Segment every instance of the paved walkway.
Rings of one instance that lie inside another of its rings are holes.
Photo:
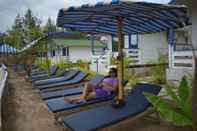
[[[53,116],[53,114],[50,114],[47,108],[41,100],[41,99],[37,90],[33,89],[30,83],[26,81],[23,77],[17,74],[12,70],[9,70],[9,92],[6,115],[5,113],[6,118],[5,122],[6,122],[4,131],[62,131],[62,130],[61,126],[55,124]]]

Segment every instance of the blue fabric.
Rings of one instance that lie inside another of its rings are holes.
[[[34,84],[35,86],[46,85],[50,84],[55,83],[66,81],[71,79],[76,76],[79,72],[80,71],[75,70],[74,71],[70,71],[66,73],[65,72],[65,76],[54,78],[47,79],[43,80],[35,81]]]
[[[31,73],[31,77],[33,77],[37,75],[48,74],[47,71],[43,70],[42,71],[38,71],[34,72]]]
[[[54,66],[53,65],[50,69],[50,73],[51,75],[55,75],[55,74],[59,68],[60,67]]]
[[[0,42],[0,54],[6,54],[6,55],[11,54],[15,54],[19,51],[17,49],[7,44],[1,44]]]
[[[127,95],[125,99],[126,103],[124,107],[120,108],[114,108],[110,105],[96,108],[66,116],[63,119],[63,123],[67,126],[73,130],[78,131],[84,131],[97,130],[97,129],[105,127],[109,125],[114,124],[120,121],[130,117],[134,117],[139,114],[143,112],[149,107],[150,107],[150,103],[148,101],[144,96],[142,93],[144,92],[148,92],[152,93],[156,95],[159,93],[161,88],[159,86],[150,84],[138,84],[135,89],[134,89]]]
[[[31,79],[37,80],[37,76],[39,80],[39,77],[41,77],[49,74],[48,73],[46,70],[44,71],[32,73],[31,77],[33,78]],[[52,66],[51,68],[50,66],[50,71],[51,75],[54,75],[58,69],[58,67],[56,66]]]
[[[66,102],[64,99],[64,97],[57,98],[53,99],[45,100],[46,103],[51,112],[55,113],[57,112],[64,111],[77,108],[87,105],[88,105],[100,102],[110,100],[114,98],[115,94],[111,94],[113,95],[109,95],[104,97],[97,97],[97,98],[82,102],[77,104],[73,103]]]
[[[78,83],[85,79],[85,78],[87,75],[87,74],[83,72],[79,72],[73,79],[61,82],[57,83],[55,83],[44,85],[37,86],[40,90],[49,89],[49,88],[61,86],[74,84]]]
[[[80,88],[66,89],[57,91],[47,92],[42,92],[41,90],[41,96],[43,100],[54,98],[65,96],[72,95],[81,94],[82,92],[82,87]],[[89,81],[91,85],[96,86],[104,79],[104,76],[100,75],[97,75],[94,77]]]
[[[68,9],[63,9],[59,10],[57,21],[57,26],[73,30],[77,30],[82,32],[101,33],[106,33],[114,35],[117,35],[118,24],[117,21],[118,18],[123,18],[123,34],[140,34],[160,32],[182,27],[189,24],[188,18],[189,18],[188,12],[187,8],[182,6],[178,7],[152,3],[141,2],[121,1],[115,0],[108,4],[100,2],[94,5],[87,5],[79,7],[72,7]]]
[[[41,98],[44,100],[55,98],[59,97],[68,96],[74,95],[81,94],[83,90],[83,87],[79,87],[77,88],[67,89],[55,91],[47,92],[41,92]]]
[[[31,77],[32,81],[40,80],[46,78],[50,76],[47,74],[37,74],[39,75],[34,75]]]

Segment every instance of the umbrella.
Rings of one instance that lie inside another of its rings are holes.
[[[57,26],[74,30],[76,30],[87,33],[101,33],[114,35],[118,36],[118,54],[119,52],[118,59],[118,69],[119,89],[119,93],[118,98],[119,102],[123,101],[123,87],[122,83],[123,79],[123,50],[122,52],[124,38],[123,35],[129,34],[143,34],[159,32],[166,31],[178,28],[183,27],[189,23],[189,18],[187,8],[184,6],[167,5],[151,3],[143,2],[138,2],[124,1],[114,0],[110,3],[104,3],[100,2],[95,5],[83,5],[80,7],[71,7],[67,9],[60,9],[58,15],[57,22]]]
[[[3,54],[7,54],[5,55],[11,54],[15,54],[19,51],[17,49],[7,44],[3,44],[1,45],[0,46],[0,53]]]

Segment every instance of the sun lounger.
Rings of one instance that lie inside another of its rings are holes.
[[[111,125],[113,128],[113,124],[115,124],[123,121],[124,120],[128,120],[130,117],[131,121],[136,119],[140,117],[151,105],[145,97],[144,98],[143,92],[148,92],[152,93],[156,95],[159,93],[161,88],[159,86],[148,84],[138,84],[135,89],[134,89],[129,93],[128,94],[125,99],[126,103],[122,108],[114,108],[110,105],[105,106],[92,109],[69,115],[63,117],[63,121],[62,122],[65,127],[75,131],[86,131],[102,129],[108,127],[110,129]]]
[[[43,78],[41,77],[49,77],[51,75],[55,75],[56,71],[57,73],[58,67],[54,66],[50,68],[50,74],[46,73],[44,73],[36,75],[32,75],[31,77],[32,81],[38,80]]]
[[[65,73],[64,72],[64,76],[56,77],[47,79],[34,81],[33,84],[36,86],[45,85],[49,84],[56,83],[69,80],[76,76],[79,72],[79,70],[71,70],[73,71],[69,71]]]
[[[44,74],[48,74],[48,71],[46,70],[38,72],[36,72],[31,74],[31,79],[33,79],[39,76],[42,76]],[[50,75],[51,75],[55,74],[58,69],[58,67],[57,66],[54,66],[50,67]]]
[[[105,104],[111,100],[116,96],[116,93],[112,93],[112,94],[107,96],[101,97],[99,97],[85,101],[78,104],[74,103],[66,102],[64,97],[63,97],[52,99],[45,100],[45,104],[46,103],[48,107],[51,112],[56,113],[55,116],[57,117],[63,114],[67,114],[68,111],[68,114],[70,110],[73,110],[73,112],[79,108],[86,107],[91,108],[93,104],[96,105],[94,104],[100,105]],[[72,96],[77,95],[80,93],[76,94],[75,95],[72,91],[73,95],[69,94],[66,96],[69,96],[74,97]],[[124,87],[126,85],[128,81],[124,81],[123,83]],[[81,87],[79,90],[82,92],[82,91]]]
[[[84,85],[83,85],[78,88],[67,89],[55,91],[49,92],[44,92],[42,93],[41,91],[41,96],[43,100],[51,99],[54,98],[67,96],[81,94],[83,90]],[[102,75],[97,75],[94,77],[89,81],[91,85],[92,84],[94,86],[96,86],[101,83],[104,78],[104,76]]]
[[[113,92],[113,94],[103,97],[98,97],[94,99],[90,99],[90,100],[82,102],[77,104],[68,102],[65,101],[64,97],[57,98],[53,99],[45,100],[46,103],[48,107],[51,112],[55,113],[63,111],[72,109],[81,107],[83,106],[92,104],[104,101],[112,100],[114,98],[115,94]]]
[[[69,80],[56,83],[55,83],[44,85],[37,86],[38,88],[39,89],[43,91],[46,91],[51,89],[51,88],[55,89],[56,86],[58,88],[59,87],[71,85],[78,84],[84,80],[87,76],[88,74],[83,72],[79,72],[75,77]]]

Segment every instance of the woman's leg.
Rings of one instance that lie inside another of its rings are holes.
[[[90,83],[86,83],[83,91],[82,95],[76,98],[70,99],[66,99],[66,101],[68,101],[72,103],[78,103],[82,101],[87,99],[92,96],[93,88],[91,84]]]
[[[84,88],[83,93],[81,97],[81,99],[85,100],[89,95],[92,91],[93,93],[93,88],[91,84],[90,83],[86,83]]]

